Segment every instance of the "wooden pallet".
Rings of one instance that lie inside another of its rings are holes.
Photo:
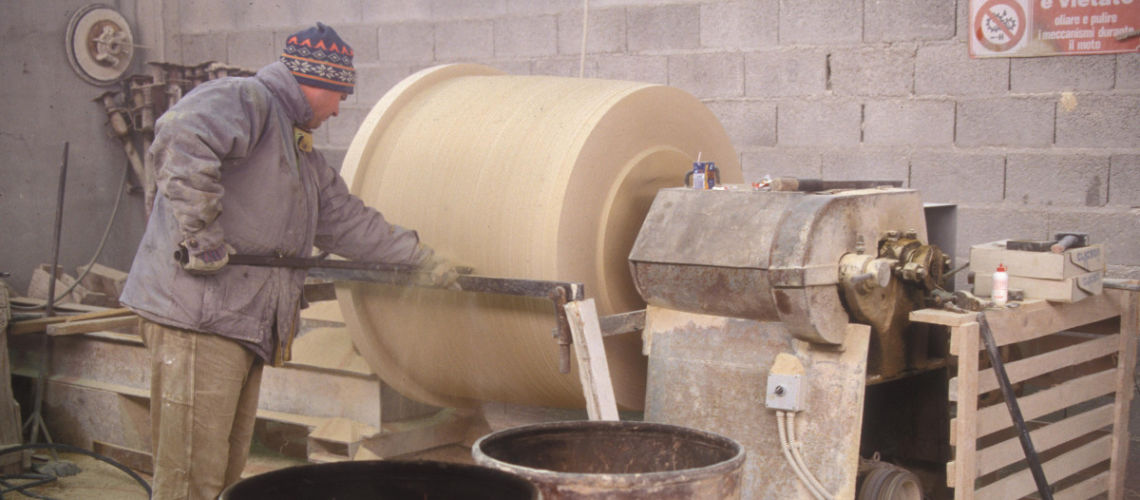
[[[1132,395],[1140,308],[1140,293],[1109,290],[1071,305],[1030,299],[1017,307],[985,312],[996,342],[1008,358],[1004,366],[1016,391],[1020,409],[1031,430],[1030,435],[1056,499],[1087,498],[1107,493],[1109,499],[1122,499],[1129,440],[1128,419]],[[913,321],[949,326],[951,333],[950,353],[957,358],[957,376],[951,380],[950,396],[955,412],[950,431],[954,454],[947,466],[947,484],[954,489],[954,499],[1013,499],[1035,494],[1037,490],[1005,403],[981,341],[977,313],[961,314],[927,308],[910,314]]]

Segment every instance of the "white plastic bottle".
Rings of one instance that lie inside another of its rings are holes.
[[[995,305],[1000,307],[1005,305],[1008,300],[1009,277],[1006,268],[1003,263],[999,263],[997,270],[993,273],[992,282],[992,288],[991,297]]]

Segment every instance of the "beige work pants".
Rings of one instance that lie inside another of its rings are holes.
[[[144,321],[141,330],[151,356],[151,399],[152,445],[154,460],[153,499],[216,499],[225,487],[237,481],[248,457],[254,424],[263,364],[261,360],[235,341],[220,336],[175,328]]]

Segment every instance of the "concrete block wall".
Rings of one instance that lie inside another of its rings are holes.
[[[1044,238],[1059,230],[1084,230],[1110,245],[1109,258],[1114,275],[1140,277],[1140,245],[1121,236],[1130,233],[1097,221],[1114,220],[1132,228],[1138,224],[1137,155],[1140,151],[1140,119],[1134,111],[1140,99],[1140,56],[1135,54],[1013,59],[969,59],[966,50],[966,0],[904,0],[870,1],[766,0],[744,1],[596,0],[589,3],[585,76],[663,83],[682,88],[702,99],[721,119],[738,150],[748,181],[767,175],[794,175],[841,179],[888,178],[921,190],[925,200],[958,203],[965,215],[954,254],[965,259],[969,245],[997,238]],[[516,74],[579,75],[583,3],[574,0],[336,2],[309,19],[273,0],[261,0],[218,11],[167,1],[169,55],[185,65],[214,58],[252,67],[278,53],[284,35],[318,18],[335,25],[356,48],[362,90],[346,104],[344,114],[317,136],[336,158],[371,105],[398,80],[426,66],[459,61],[486,63]],[[1010,227],[1005,218],[1020,219],[1025,214],[1036,222],[1027,228]]]
[[[1081,230],[1108,247],[1109,275],[1140,279],[1140,112],[1140,54],[1074,56],[1022,59],[969,59],[966,0],[590,0],[584,70],[586,77],[635,80],[678,86],[703,100],[722,122],[736,147],[748,181],[781,175],[835,179],[891,179],[921,191],[925,201],[958,203],[958,248],[946,249],[964,263],[970,245],[1005,238],[1045,239],[1058,230]],[[203,8],[203,2],[154,1],[163,5],[167,60],[188,64],[215,59],[254,68],[279,53],[284,35],[318,19],[335,26],[356,49],[361,89],[317,138],[334,162],[339,159],[370,107],[396,82],[422,68],[450,62],[478,62],[512,73],[577,77],[581,66],[583,1],[575,0],[338,0],[304,12],[281,0],[248,0],[224,9]],[[1128,488],[1140,492],[1140,447],[1135,446]],[[1140,428],[1139,409],[1132,424]]]
[[[958,248],[948,249],[964,260],[971,244],[1011,237],[1043,239],[1056,230],[1083,230],[1107,245],[1111,275],[1140,278],[1140,79],[1140,54],[973,60],[966,55],[968,0],[589,0],[584,76],[661,83],[682,88],[702,99],[727,127],[750,182],[764,175],[895,179],[921,191],[925,200],[959,204]],[[360,87],[337,118],[317,132],[318,143],[336,163],[374,102],[404,77],[431,65],[464,61],[488,64],[512,73],[579,76],[583,0],[336,0],[303,2],[279,0],[109,0],[132,23],[139,41],[138,72],[146,60],[191,64],[214,60],[254,69],[277,58],[286,35],[319,20],[334,26],[355,48]],[[101,217],[109,214],[125,160],[119,145],[108,137],[103,110],[89,101],[105,90],[82,82],[68,67],[61,45],[69,17],[89,1],[8,0],[0,3],[0,50],[4,55],[0,134],[0,267],[22,291],[34,265],[45,261],[49,250],[61,142],[71,140],[73,156],[61,262],[70,269],[87,261],[102,232]],[[142,232],[141,195],[128,196],[100,262],[126,270]]]

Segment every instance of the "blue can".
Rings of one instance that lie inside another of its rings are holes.
[[[693,163],[693,169],[685,175],[685,186],[698,190],[709,190],[716,186],[719,182],[719,172],[714,162],[702,162],[698,161]]]

